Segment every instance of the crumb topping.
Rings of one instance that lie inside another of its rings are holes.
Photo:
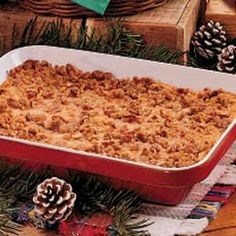
[[[182,88],[178,88],[145,77],[119,80],[110,73],[100,71],[84,72],[69,64],[62,66],[52,66],[48,62],[29,60],[10,71],[7,79],[0,87],[0,134],[74,149],[89,152],[101,154],[123,159],[166,167],[182,167],[191,165],[201,160],[209,151],[223,132],[236,116],[236,95],[222,90],[213,90],[207,89],[197,92]]]

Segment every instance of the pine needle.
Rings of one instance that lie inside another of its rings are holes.
[[[10,164],[4,161],[0,161],[0,235],[18,235],[21,225],[18,224],[12,221],[11,214],[17,208],[23,203],[32,202],[32,196],[35,191],[38,184],[42,181],[43,177],[36,173],[36,172],[25,169],[22,165],[18,165]]]
[[[145,227],[150,224],[147,220],[139,220],[135,218],[142,203],[139,197],[133,192],[129,190],[116,190],[110,185],[101,181],[94,176],[85,175],[74,171],[70,171],[68,176],[69,182],[73,185],[73,190],[78,196],[75,209],[78,215],[86,217],[92,216],[94,213],[103,212],[109,214],[113,217],[113,224],[110,229],[118,236],[149,235]],[[27,203],[32,204],[32,197],[39,183],[53,174],[50,168],[46,169],[43,173],[39,174],[33,171],[24,168],[24,166],[10,164],[0,160],[0,235],[17,234],[20,229],[20,225],[12,222],[12,213],[17,209],[21,207],[23,203],[27,205]]]
[[[14,48],[31,45],[46,45],[64,47],[97,52],[131,57],[177,64],[182,64],[182,57],[184,53],[178,50],[174,50],[162,45],[154,47],[151,47],[146,44],[141,35],[134,34],[125,28],[122,20],[116,21],[112,20],[110,21],[107,34],[103,35],[99,34],[95,28],[91,29],[89,34],[87,27],[80,27],[77,32],[73,32],[72,23],[66,27],[62,20],[58,20],[51,22],[44,22],[38,30],[36,28],[38,21],[36,17],[28,22],[23,30],[20,38],[17,43],[15,31],[12,35],[14,44]],[[76,40],[73,40],[73,33],[76,33]]]
[[[79,197],[78,197],[76,205],[76,212],[81,216],[88,217],[98,212],[102,212],[110,214],[113,218],[113,224],[110,230],[112,230],[115,235],[122,236],[142,236],[149,235],[147,230],[144,228],[152,223],[147,222],[149,221],[137,220],[135,217],[142,203],[139,197],[133,192],[129,190],[116,190],[110,185],[106,183],[100,182],[97,178],[93,176],[81,175],[79,176],[70,172],[69,179],[73,179],[72,183],[73,187],[73,191],[75,191]]]

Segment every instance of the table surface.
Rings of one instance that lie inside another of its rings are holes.
[[[209,225],[205,232],[206,233],[201,234],[201,236],[236,236],[236,193],[234,194],[233,194],[228,203],[220,209],[216,217]]]
[[[203,236],[236,236],[236,193],[231,196],[231,197],[228,203],[220,209],[215,219],[210,223],[208,227],[205,231],[206,232],[200,235]],[[29,226],[27,226],[22,229],[20,236],[55,236],[59,234],[57,234],[40,232]]]

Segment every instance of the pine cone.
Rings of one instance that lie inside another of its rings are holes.
[[[229,45],[229,46],[223,49],[221,54],[218,57],[218,61],[217,68],[219,71],[233,73],[235,74],[236,72],[236,46],[232,45]]]
[[[76,198],[76,194],[72,192],[72,188],[70,184],[66,183],[65,181],[55,177],[50,178],[52,179],[46,179],[45,181],[38,185],[37,190],[33,198],[33,202],[35,203],[35,211],[42,219],[51,224],[53,224],[60,220],[66,220],[72,212],[75,202]]]
[[[223,29],[223,27],[219,22],[215,22],[211,20],[210,21],[200,27],[200,28],[194,35],[191,42],[193,46],[194,52],[196,56],[199,56],[207,60],[213,59],[217,57],[222,51],[222,50],[226,45],[226,33]]]

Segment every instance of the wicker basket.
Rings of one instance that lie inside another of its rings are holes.
[[[86,9],[74,3],[69,0],[18,0],[19,4],[24,8],[32,11],[38,14],[51,14],[59,16],[67,17],[90,16],[99,16],[92,11]],[[106,16],[113,16],[130,15],[154,8],[165,3],[168,0],[111,0],[111,1],[106,11]]]

